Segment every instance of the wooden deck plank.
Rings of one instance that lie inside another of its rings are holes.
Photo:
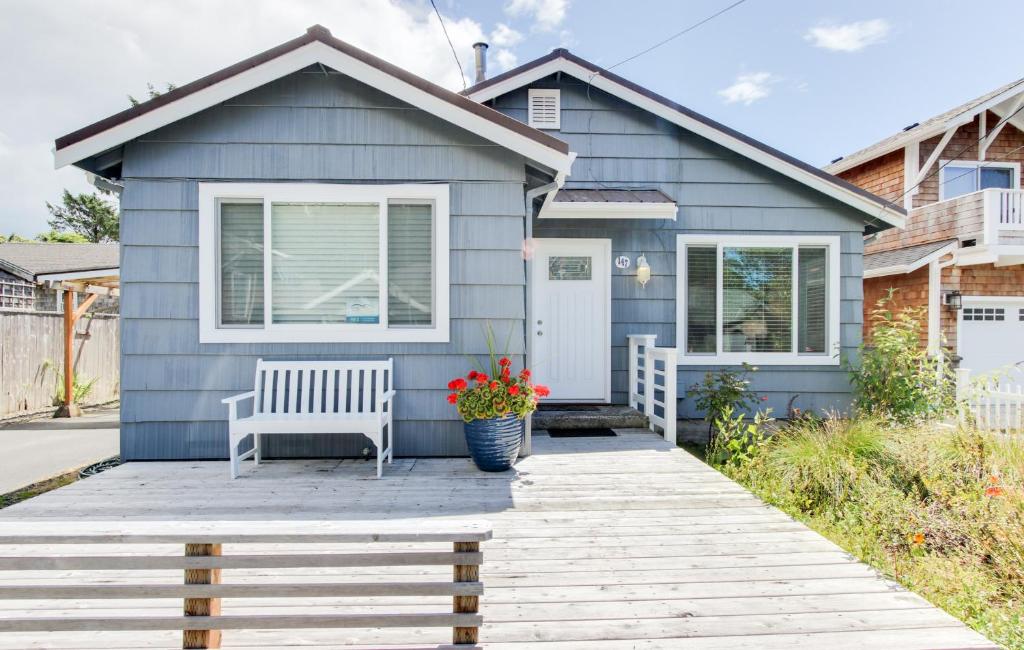
[[[990,648],[995,646],[915,595],[906,592],[779,511],[766,506],[736,484],[655,435],[631,431],[615,438],[563,439],[535,436],[534,455],[517,463],[514,473],[484,474],[465,459],[397,459],[383,480],[376,481],[374,462],[325,460],[270,461],[231,482],[224,462],[140,463],[126,465],[0,511],[0,542],[4,525],[80,517],[95,521],[323,520],[327,522],[485,519],[493,526],[494,538],[483,543],[482,641],[487,648],[561,650],[621,648],[721,650],[725,648],[906,648]],[[227,631],[223,647],[414,648],[447,647],[450,629],[424,628],[395,629]],[[363,616],[431,611],[450,613],[451,599],[444,596],[403,597],[384,594],[357,598],[290,598],[272,606],[255,598],[224,598],[223,613],[241,616],[348,613]],[[224,584],[346,583],[401,581],[413,585],[450,579],[450,566],[385,569],[370,567],[303,569],[252,568],[224,571]],[[180,601],[167,598],[105,601],[0,600],[0,617],[35,616],[180,615]],[[82,633],[0,634],[0,648],[170,648],[180,644],[178,634],[161,632]],[[0,587],[30,581],[40,585],[107,584],[114,579],[137,584],[180,584],[180,572],[169,570],[59,571],[0,571]],[[180,545],[125,546],[39,544],[33,554],[84,557],[99,554],[180,556]],[[308,552],[344,549],[360,552],[450,551],[450,546],[397,541],[385,544],[322,544]],[[224,554],[272,555],[283,550],[280,544],[224,545]],[[0,558],[14,550],[0,543]]]

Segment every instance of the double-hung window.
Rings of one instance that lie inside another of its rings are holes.
[[[955,161],[942,161],[939,176],[940,200],[944,200],[985,189],[1017,189],[1021,171],[1019,163],[980,161]]]
[[[448,185],[389,185],[200,183],[200,337],[202,342],[448,342]]]
[[[677,341],[680,363],[689,365],[749,363],[791,365],[834,365],[839,363],[839,281],[840,239],[834,236],[765,236],[677,235]]]

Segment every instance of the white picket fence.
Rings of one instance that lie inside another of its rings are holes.
[[[1024,433],[1024,387],[1019,384],[1001,384],[999,378],[982,376],[972,380],[970,370],[958,368],[956,387],[961,419],[972,424],[983,430],[1011,434]]]
[[[678,350],[674,348],[655,348],[656,335],[628,335],[629,353],[629,375],[628,400],[631,407],[641,411],[647,416],[651,430],[656,432],[660,431],[666,440],[675,443],[677,439],[677,380]]]

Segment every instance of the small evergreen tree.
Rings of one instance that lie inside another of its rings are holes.
[[[74,196],[65,189],[62,199],[62,205],[54,206],[47,201],[46,205],[53,218],[48,223],[52,230],[62,233],[69,232],[79,234],[88,241],[96,243],[110,241],[117,241],[119,236],[119,218],[117,206],[98,195],[81,193]]]

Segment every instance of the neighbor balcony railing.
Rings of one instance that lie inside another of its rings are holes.
[[[985,235],[985,244],[1024,244],[1024,190],[1008,189],[987,189],[980,192],[983,196],[983,208]]]

